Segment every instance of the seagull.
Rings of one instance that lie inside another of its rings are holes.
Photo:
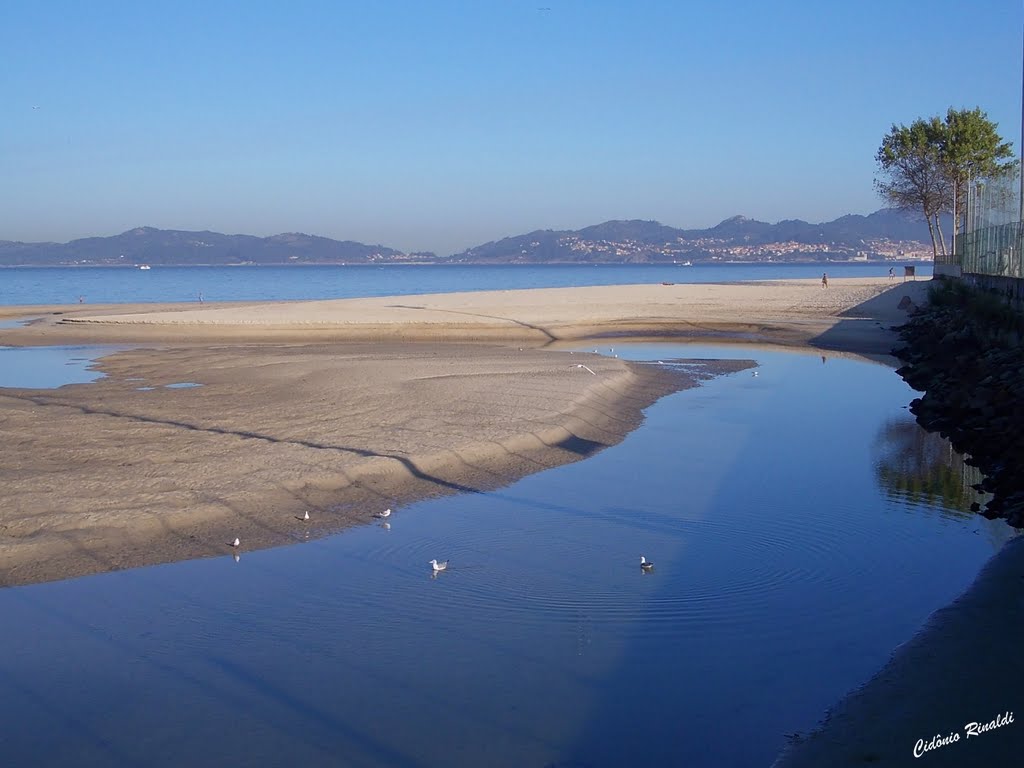
[[[302,516],[296,516],[296,519],[304,521],[308,521],[310,518],[308,510],[307,509]]]
[[[382,519],[386,518],[390,516],[392,511],[389,507],[383,511],[376,514],[375,517]]]
[[[32,108],[34,110],[39,110],[40,108],[40,106],[38,105],[33,105]]]
[[[755,370],[752,374],[753,377],[757,377],[759,374],[759,372]]]
[[[640,556],[640,562],[642,571],[649,571],[653,569],[654,563],[646,561],[645,556]]]
[[[575,367],[581,369],[583,369],[587,371],[593,375],[597,374],[587,366],[582,364],[576,364]]]
[[[231,546],[236,548],[240,546],[240,540],[237,536],[230,545]]]
[[[430,561],[434,573],[446,570],[448,566],[449,561],[444,561],[439,563],[435,558]]]

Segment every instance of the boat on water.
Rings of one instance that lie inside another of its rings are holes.
[[[673,262],[675,265],[680,266],[692,266],[692,262],[688,260],[687,261],[679,262],[677,261]]]
[[[146,264],[140,264],[139,266],[138,264],[138,269],[143,270],[149,270],[151,269],[150,265]]]

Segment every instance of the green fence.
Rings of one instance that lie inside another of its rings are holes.
[[[1020,221],[1006,224],[984,227],[959,235],[956,244],[956,262],[960,265],[962,273],[1020,278],[1024,277],[1024,259],[1022,259],[1022,235],[1024,231]]]

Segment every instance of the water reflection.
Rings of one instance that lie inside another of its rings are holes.
[[[755,359],[763,375],[741,372],[665,398],[648,409],[644,424],[616,446],[492,492],[430,499],[403,509],[402,525],[370,525],[294,547],[246,552],[246,568],[216,558],[0,591],[0,721],[19,723],[0,737],[3,764],[51,766],[310,765],[466,767],[684,765],[690,768],[769,765],[789,733],[811,728],[829,705],[874,674],[933,612],[962,592],[997,543],[982,532],[983,518],[947,514],[882,488],[875,465],[883,465],[894,488],[913,484],[899,478],[926,461],[900,416],[913,393],[891,369],[815,352],[801,355],[752,348],[616,345],[614,354],[631,359],[688,361],[695,357]],[[429,560],[450,557],[454,569],[434,580]],[[650,576],[637,567],[641,553],[657,564]]]
[[[904,501],[917,505],[940,506],[946,511],[958,514],[970,514],[970,503],[985,500],[971,486],[981,482],[983,475],[978,469],[966,463],[964,456],[954,450],[949,440],[936,433],[926,432],[911,416],[887,420],[880,428],[873,447],[875,473],[880,487],[891,499]]]

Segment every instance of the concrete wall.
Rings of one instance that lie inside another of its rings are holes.
[[[1003,296],[1016,307],[1024,309],[1024,279],[990,275],[966,273],[961,276],[966,283],[980,289]]]

